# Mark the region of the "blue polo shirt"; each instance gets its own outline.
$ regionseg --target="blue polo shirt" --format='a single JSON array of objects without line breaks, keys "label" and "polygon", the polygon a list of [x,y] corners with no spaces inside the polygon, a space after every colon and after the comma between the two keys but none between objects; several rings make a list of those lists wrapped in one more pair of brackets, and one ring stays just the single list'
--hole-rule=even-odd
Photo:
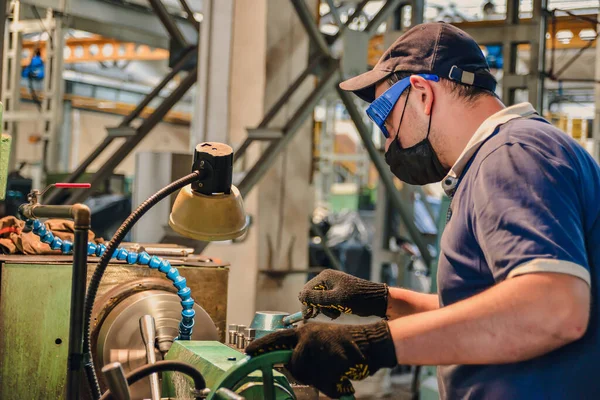
[{"label": "blue polo shirt", "polygon": [[444,181],[443,187],[452,198],[449,220],[441,239],[441,253],[438,268],[438,289],[441,306],[446,306],[475,295],[507,279],[528,273],[551,272],[570,274],[586,281],[590,285],[592,302],[589,326],[583,338],[552,352],[528,361],[501,365],[464,365],[442,366],[438,368],[438,384],[443,399],[600,399],[600,376],[598,370],[600,359],[600,334],[598,330],[598,278],[600,263],[600,167],[587,151],[571,138],[539,117],[529,103],[506,108],[484,122]]}]

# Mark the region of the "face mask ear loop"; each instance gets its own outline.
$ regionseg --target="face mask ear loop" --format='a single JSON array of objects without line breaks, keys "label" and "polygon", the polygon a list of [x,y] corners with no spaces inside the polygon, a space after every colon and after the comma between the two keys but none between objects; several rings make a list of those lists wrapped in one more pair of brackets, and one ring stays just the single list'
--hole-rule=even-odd
[{"label": "face mask ear loop", "polygon": [[426,137],[426,139],[428,139],[430,132],[431,122],[432,118],[433,102],[432,103],[430,111],[430,115],[428,125],[428,129]]},{"label": "face mask ear loop", "polygon": [[395,140],[398,140],[399,131],[400,129],[404,114],[405,114],[405,110],[407,106],[408,102],[408,97],[410,93],[411,86],[409,86],[407,90],[408,90],[405,103],[401,116],[401,118],[398,125],[395,137]]}]

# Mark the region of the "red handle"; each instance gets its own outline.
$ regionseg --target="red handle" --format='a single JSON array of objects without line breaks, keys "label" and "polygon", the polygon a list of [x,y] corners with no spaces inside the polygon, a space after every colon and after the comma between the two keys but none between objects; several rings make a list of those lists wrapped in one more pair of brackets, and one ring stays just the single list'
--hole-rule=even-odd
[{"label": "red handle", "polygon": [[75,189],[84,189],[91,188],[91,184],[89,183],[57,183],[54,185],[56,188]]}]

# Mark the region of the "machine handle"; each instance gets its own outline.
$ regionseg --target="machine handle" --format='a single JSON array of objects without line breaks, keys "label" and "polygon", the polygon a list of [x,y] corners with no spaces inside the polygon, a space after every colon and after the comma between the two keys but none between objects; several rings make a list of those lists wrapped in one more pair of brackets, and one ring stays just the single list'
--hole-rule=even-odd
[{"label": "machine handle", "polygon": [[55,183],[53,186],[57,188],[72,189],[84,189],[91,188],[91,184],[89,183]]},{"label": "machine handle", "polygon": [[287,316],[283,318],[283,321],[282,321],[285,326],[291,325],[298,322],[302,321],[304,318],[303,312],[301,311],[300,311],[293,314]]},{"label": "machine handle", "polygon": [[[148,364],[156,364],[155,347],[156,331],[154,318],[150,315],[144,315],[139,319],[140,330],[143,342],[146,349],[146,359]],[[152,400],[160,400],[161,396],[158,374],[154,373],[149,376],[150,381],[151,395]]]},{"label": "machine handle", "polygon": [[[275,399],[273,372],[274,365],[281,364],[286,364],[290,361],[292,354],[292,350],[281,350],[267,353],[253,357],[246,357],[235,364],[219,382],[214,387],[214,392],[208,395],[208,400],[214,400],[219,399],[219,392],[221,388],[235,390],[245,377],[258,370],[262,371],[263,387],[263,398],[267,400]],[[339,400],[355,400],[354,395],[341,396]]]},{"label": "machine handle", "polygon": [[131,400],[131,396],[129,391],[129,387],[123,370],[121,364],[118,362],[114,362],[103,366],[102,371],[105,377],[110,391],[116,400]]}]

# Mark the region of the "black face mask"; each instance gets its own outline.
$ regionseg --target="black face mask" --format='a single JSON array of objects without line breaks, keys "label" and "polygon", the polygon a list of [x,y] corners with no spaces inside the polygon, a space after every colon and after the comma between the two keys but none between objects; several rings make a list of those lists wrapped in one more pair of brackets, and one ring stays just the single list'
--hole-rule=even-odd
[{"label": "black face mask", "polygon": [[405,149],[402,148],[398,139],[399,131],[408,100],[408,96],[410,93],[410,87],[395,138],[389,147],[385,155],[386,162],[390,167],[391,172],[402,181],[414,185],[423,185],[441,181],[448,173],[449,169],[442,166],[428,138],[430,132],[431,120],[431,114],[426,138],[415,145]]}]

